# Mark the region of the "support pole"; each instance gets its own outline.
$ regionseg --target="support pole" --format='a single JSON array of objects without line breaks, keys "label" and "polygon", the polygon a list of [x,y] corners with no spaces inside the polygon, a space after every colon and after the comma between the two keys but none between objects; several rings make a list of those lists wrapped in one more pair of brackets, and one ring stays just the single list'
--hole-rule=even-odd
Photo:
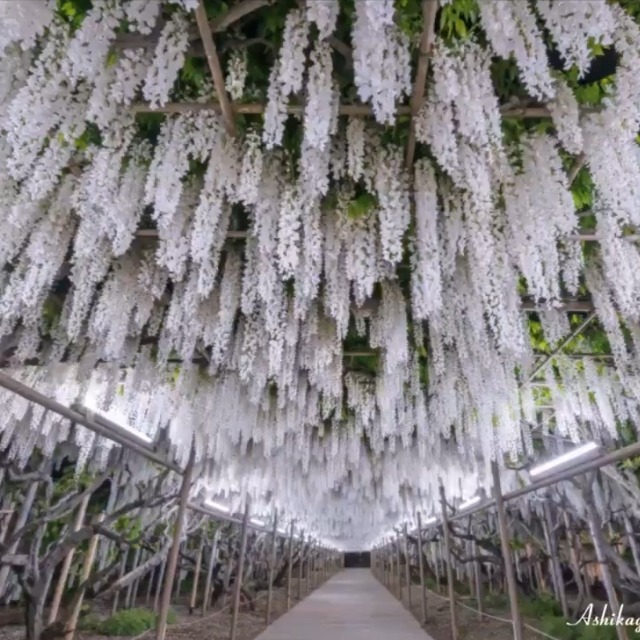
[{"label": "support pole", "polygon": [[[134,581],[134,585],[132,597],[132,602],[134,603],[133,607],[137,601],[138,597],[138,593],[141,580],[141,578],[139,578]],[[141,553],[141,561],[139,562],[143,563],[147,558],[147,557],[146,553]]]},{"label": "support pole", "polygon": [[454,583],[453,570],[451,562],[451,544],[449,526],[448,513],[444,486],[440,483],[440,494],[442,514],[442,522],[444,538],[446,561],[447,583],[448,595],[450,606],[451,628],[451,640],[458,640],[459,634],[457,623]]},{"label": "support pole", "polygon": [[392,540],[391,538],[388,544],[389,566],[389,578],[390,590],[393,595],[396,595],[397,590],[395,582],[395,569],[394,556],[395,552]]},{"label": "support pole", "polygon": [[230,640],[235,640],[237,632],[238,617],[239,613],[243,574],[244,563],[245,559],[247,542],[248,524],[250,507],[248,495],[245,500],[245,508],[244,515],[241,527],[241,533],[239,557],[234,588],[232,616],[230,634]]},{"label": "support pole", "polygon": [[[469,587],[469,593],[477,598],[476,588],[475,581],[475,573],[474,569],[475,563],[470,562],[465,565]],[[466,548],[466,552],[470,558],[472,556],[472,546],[471,541],[467,541]]]},{"label": "support pole", "polygon": [[189,614],[192,615],[196,605],[197,594],[200,572],[201,568],[204,545],[204,536],[202,536],[199,546],[194,575],[190,600]]},{"label": "support pole", "polygon": [[304,532],[302,532],[300,545],[300,553],[298,561],[298,568],[297,591],[297,600],[300,601],[301,599],[301,592],[303,575],[304,563]]},{"label": "support pole", "polygon": [[627,535],[627,539],[630,549],[631,549],[635,567],[638,574],[640,577],[640,555],[637,543],[631,522],[629,518],[626,513],[623,516],[624,521],[625,531]]},{"label": "support pole", "polygon": [[211,588],[214,569],[217,561],[218,551],[218,542],[220,533],[219,529],[215,531],[211,547],[208,571],[203,594],[203,599],[201,611],[203,616],[204,616],[209,606],[211,599]]},{"label": "support pole", "polygon": [[[74,556],[74,549],[71,549],[65,557],[61,569],[49,612],[48,623],[50,625],[57,620],[60,605],[65,588],[65,586]],[[78,507],[73,527],[74,532],[78,531],[82,526],[91,494],[88,494],[83,498]],[[32,486],[38,486],[35,482]]]},{"label": "support pole", "polygon": [[[590,531],[603,582],[607,593],[609,603],[612,613],[616,613],[620,611],[620,606],[613,582],[603,543],[602,524],[599,515],[589,500],[585,499],[585,503]],[[625,625],[616,625],[615,628],[619,640],[629,640]],[[585,481],[585,486],[588,486],[595,481],[595,478]],[[590,489],[585,489],[583,494]]]},{"label": "support pole", "polygon": [[[159,600],[162,588],[164,577],[166,570],[167,563],[167,559],[165,558],[160,567],[155,587],[154,600],[153,607],[153,611],[157,613],[159,609]],[[112,613],[113,614],[117,608],[117,593],[116,595],[116,599],[114,599],[114,608]],[[126,555],[125,557],[125,563],[126,561]]]},{"label": "support pole", "polygon": [[[121,579],[125,574],[127,561],[129,553],[129,549],[124,549],[122,552],[122,556],[119,568],[118,578]],[[111,611],[111,615],[113,615],[117,612],[120,599],[121,590],[117,589],[114,595]],[[157,610],[157,592],[156,594],[156,601],[154,604],[154,610]],[[164,563],[163,568],[164,570]]]},{"label": "support pole", "polygon": [[[476,599],[479,612],[479,618],[481,622],[485,619],[484,612],[484,597],[482,579],[482,563],[477,559],[473,563],[474,567],[475,585]],[[475,540],[471,544],[471,552],[473,557],[478,558],[478,553],[477,544]]]},{"label": "support pole", "polygon": [[514,640],[522,640],[523,628],[518,604],[517,589],[507,524],[502,493],[498,463],[494,459],[491,463],[493,482],[493,493],[497,511],[502,550],[503,560],[505,567],[505,574],[510,603],[511,612],[514,636]]},{"label": "support pole", "polygon": [[[80,578],[80,584],[83,584],[89,578],[95,557],[99,538],[97,533],[90,540],[86,555],[84,561]],[[64,640],[73,640],[84,597],[84,590],[83,588],[68,619],[65,626]],[[98,524],[104,520],[104,514],[100,514],[95,520]]]},{"label": "support pole", "polygon": [[[128,585],[125,598],[125,607],[129,609],[135,606],[134,598],[135,584],[135,580]],[[140,562],[141,552],[141,548],[136,548],[134,555],[132,570],[133,571],[137,568]]]},{"label": "support pole", "polygon": [[287,590],[286,594],[287,602],[287,611],[289,611],[291,607],[292,566],[293,558],[293,546],[294,524],[293,519],[290,524],[290,531],[288,545],[288,556],[287,579]]},{"label": "support pole", "polygon": [[267,603],[265,620],[267,627],[271,622],[271,618],[273,595],[273,581],[276,563],[277,541],[277,534],[278,518],[277,513],[275,513],[272,531],[272,542],[268,575],[268,586]]},{"label": "support pole", "polygon": [[174,529],[172,545],[168,557],[164,579],[164,583],[156,629],[156,640],[164,640],[166,634],[167,620],[170,604],[172,587],[175,575],[178,559],[178,555],[189,495],[191,487],[191,481],[195,459],[195,449],[192,445],[188,461],[183,474],[180,490],[178,508]]},{"label": "support pole", "polygon": [[434,550],[434,561],[436,577],[436,589],[438,593],[441,593],[441,588],[440,566],[441,560],[443,556],[442,551],[442,541],[438,540],[434,545],[433,552]]},{"label": "support pole", "polygon": [[151,594],[154,582],[156,578],[159,567],[155,567],[150,573],[148,578],[146,595],[145,598],[145,607],[148,608],[151,601]]},{"label": "support pole", "polygon": [[402,572],[401,567],[401,554],[400,535],[401,534],[397,533],[395,542],[396,554],[396,570],[398,586],[398,598],[402,603],[403,599]]},{"label": "support pole", "polygon": [[564,582],[562,572],[556,535],[553,529],[550,509],[547,501],[543,501],[542,505],[543,509],[543,518],[544,532],[551,561],[552,575],[557,595],[561,605],[563,616],[568,619],[569,613]]},{"label": "support pole", "polygon": [[407,588],[408,602],[409,609],[411,608],[412,604],[411,577],[411,570],[409,552],[409,547],[407,525],[405,522],[404,529],[404,540],[405,562],[405,576]]},{"label": "support pole", "polygon": [[424,566],[422,527],[421,514],[418,512],[417,517],[418,532],[417,530],[418,548],[419,576],[420,580],[421,606],[422,624],[425,625],[427,621],[427,592],[425,583]]},{"label": "support pole", "polygon": [[309,546],[309,550],[305,561],[304,576],[304,592],[305,598],[309,594],[310,579],[310,574],[312,565],[313,549],[313,545],[310,539]]}]

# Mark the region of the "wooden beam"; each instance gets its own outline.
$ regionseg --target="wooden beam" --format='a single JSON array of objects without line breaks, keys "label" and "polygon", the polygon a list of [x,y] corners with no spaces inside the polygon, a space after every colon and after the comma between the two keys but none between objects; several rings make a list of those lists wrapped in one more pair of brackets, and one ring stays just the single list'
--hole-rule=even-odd
[{"label": "wooden beam", "polygon": [[409,558],[409,554],[408,531],[407,525],[405,522],[404,527],[403,535],[404,539],[405,563],[405,578],[407,586],[408,603],[409,609],[411,609],[412,603],[411,576],[411,568]]},{"label": "wooden beam", "polygon": [[224,77],[210,27],[208,23],[203,0],[199,0],[198,6],[196,10],[196,20],[205,51],[208,64],[213,80],[227,131],[232,136],[236,136],[236,131],[234,119],[234,112],[229,98],[226,91]]},{"label": "wooden beam", "polygon": [[229,27],[248,15],[263,7],[274,4],[274,0],[244,0],[232,6],[228,10],[224,15],[210,24],[210,29],[217,32],[221,32],[226,31]]},{"label": "wooden beam", "polygon": [[414,119],[423,104],[425,95],[430,53],[435,39],[435,23],[438,6],[438,0],[423,0],[422,7],[423,30],[420,43],[418,64],[410,103],[411,113],[410,129],[407,144],[405,160],[406,167],[410,169],[412,167],[416,146],[415,123]]},{"label": "wooden beam", "polygon": [[213,571],[217,560],[218,552],[218,542],[220,535],[220,531],[218,528],[214,534],[213,540],[211,546],[208,570],[206,579],[201,611],[201,615],[204,616],[208,608],[211,599],[211,595]]},{"label": "wooden beam", "polygon": [[195,460],[195,449],[192,445],[188,461],[183,474],[179,496],[178,509],[174,528],[172,545],[168,556],[163,588],[156,628],[156,640],[164,640],[166,634],[168,613],[170,605],[172,587],[176,571],[179,550],[191,485],[191,481]]},{"label": "wooden beam", "polygon": [[578,174],[583,167],[586,161],[586,156],[582,153],[576,157],[575,161],[568,174],[568,180],[570,187],[577,177]]},{"label": "wooden beam", "polygon": [[[585,231],[567,236],[566,240],[578,242],[600,242],[601,236],[594,232]],[[147,228],[142,228],[135,231],[135,238],[139,240],[147,240],[154,241],[159,238],[159,233],[157,229]],[[250,230],[229,230],[226,235],[226,239],[246,239],[250,234]],[[621,237],[622,240],[635,242],[640,240],[640,234],[633,234]],[[69,269],[65,269],[63,274],[56,279],[61,279],[68,274]]]},{"label": "wooden beam", "polygon": [[276,563],[277,541],[277,535],[278,517],[276,512],[274,516],[274,520],[272,530],[272,542],[268,572],[268,586],[267,603],[265,615],[265,622],[267,626],[271,624],[271,617],[273,597],[273,581]]},{"label": "wooden beam", "polygon": [[290,524],[290,531],[288,545],[288,555],[287,578],[287,587],[286,591],[287,611],[289,611],[291,607],[292,566],[293,556],[293,547],[294,525],[293,519]]},{"label": "wooden beam", "polygon": [[[72,547],[65,556],[49,611],[48,621],[48,625],[53,624],[57,619],[60,606],[66,583],[75,552]],[[78,507],[73,527],[74,532],[79,531],[83,524],[91,494],[85,496]]]},{"label": "wooden beam", "polygon": [[491,465],[493,480],[493,493],[497,512],[503,559],[511,612],[514,640],[522,640],[523,628],[518,603],[516,579],[514,571],[513,560],[508,531],[503,497],[501,489],[500,473],[497,462],[494,460]]},{"label": "wooden beam", "polygon": [[243,575],[243,571],[246,553],[249,515],[250,509],[250,501],[248,496],[246,496],[244,513],[241,530],[239,556],[235,579],[230,632],[229,640],[235,640],[237,632],[238,621],[240,605],[240,598],[242,587]]},{"label": "wooden beam", "polygon": [[204,548],[204,536],[202,536],[198,550],[192,585],[191,598],[190,596],[189,614],[192,615],[196,605],[200,572]]},{"label": "wooden beam", "polygon": [[[182,114],[203,111],[209,111],[222,112],[222,105],[216,101],[208,102],[188,102],[168,103],[162,106],[154,107],[147,103],[142,102],[133,104],[130,109],[133,114],[149,113]],[[508,119],[538,119],[551,117],[549,110],[545,105],[539,105],[516,107],[505,105],[500,108],[501,117]],[[373,115],[372,107],[367,104],[340,104],[338,110],[339,115],[354,117],[368,117]],[[233,105],[233,110],[236,114],[255,115],[260,115],[264,113],[267,105],[260,103],[237,103]],[[286,113],[290,115],[301,115],[304,111],[304,105],[298,104],[291,104],[286,107]],[[396,109],[396,115],[411,115],[411,105],[398,105]]]},{"label": "wooden beam", "polygon": [[[208,23],[210,31],[218,33],[226,31],[231,26],[246,16],[254,12],[263,7],[274,4],[274,0],[243,0],[235,4],[223,15],[216,19]],[[134,49],[147,49],[154,48],[157,44],[163,27],[166,23],[162,21],[156,25],[151,35],[125,34],[118,35],[112,44],[113,48],[117,50]],[[194,31],[190,37],[190,41],[198,40],[199,33]]]},{"label": "wooden beam", "polygon": [[401,553],[400,534],[401,533],[397,532],[395,542],[396,564],[396,573],[398,588],[398,598],[402,603],[403,599],[403,587],[402,580],[401,557]]},{"label": "wooden beam", "polygon": [[[98,534],[94,534],[90,539],[88,548],[85,555],[80,578],[80,584],[84,584],[89,579],[96,554],[99,538]],[[66,622],[64,636],[64,640],[73,640],[82,606],[84,597],[85,589],[82,590]],[[95,520],[98,524],[104,520],[104,514],[99,514]]]},{"label": "wooden beam", "polygon": [[455,600],[454,581],[452,564],[451,543],[449,525],[449,516],[444,487],[441,481],[439,489],[442,515],[442,523],[444,538],[446,561],[447,583],[448,596],[450,607],[451,629],[451,640],[458,640],[459,634],[457,623],[456,606]]},{"label": "wooden beam", "polygon": [[423,625],[427,624],[427,586],[424,582],[424,553],[422,550],[422,516],[418,511],[418,569],[420,573],[420,609],[422,613],[422,623]]},{"label": "wooden beam", "polygon": [[567,337],[563,339],[547,357],[535,367],[528,377],[528,381],[533,380],[540,371],[544,368],[574,339],[596,318],[596,314],[593,310],[583,322],[570,333]]},{"label": "wooden beam", "polygon": [[305,534],[302,530],[300,541],[300,553],[298,563],[298,575],[296,588],[297,598],[299,602],[302,598],[302,586],[304,563],[304,546]]}]

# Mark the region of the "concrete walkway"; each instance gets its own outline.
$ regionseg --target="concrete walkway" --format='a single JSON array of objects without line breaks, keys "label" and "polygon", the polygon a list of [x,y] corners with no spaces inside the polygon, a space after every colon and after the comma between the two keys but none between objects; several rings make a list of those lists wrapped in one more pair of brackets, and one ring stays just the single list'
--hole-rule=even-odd
[{"label": "concrete walkway", "polygon": [[268,627],[256,640],[433,640],[421,627],[416,620],[374,577],[369,569],[346,569],[337,574]]}]

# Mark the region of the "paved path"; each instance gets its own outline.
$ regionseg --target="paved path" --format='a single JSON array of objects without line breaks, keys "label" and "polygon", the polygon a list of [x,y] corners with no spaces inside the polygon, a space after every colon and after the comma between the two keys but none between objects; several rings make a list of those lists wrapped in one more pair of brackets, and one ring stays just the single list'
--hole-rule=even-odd
[{"label": "paved path", "polygon": [[337,574],[268,627],[256,640],[433,640],[421,627],[416,620],[374,577],[369,569],[346,569]]}]

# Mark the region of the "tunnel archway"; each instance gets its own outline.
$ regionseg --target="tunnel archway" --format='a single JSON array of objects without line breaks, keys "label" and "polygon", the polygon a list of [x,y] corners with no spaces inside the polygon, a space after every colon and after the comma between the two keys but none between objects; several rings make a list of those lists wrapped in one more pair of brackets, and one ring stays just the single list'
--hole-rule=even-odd
[{"label": "tunnel archway", "polygon": [[349,568],[371,568],[371,556],[370,552],[348,552],[344,554],[344,567],[348,569]]}]

